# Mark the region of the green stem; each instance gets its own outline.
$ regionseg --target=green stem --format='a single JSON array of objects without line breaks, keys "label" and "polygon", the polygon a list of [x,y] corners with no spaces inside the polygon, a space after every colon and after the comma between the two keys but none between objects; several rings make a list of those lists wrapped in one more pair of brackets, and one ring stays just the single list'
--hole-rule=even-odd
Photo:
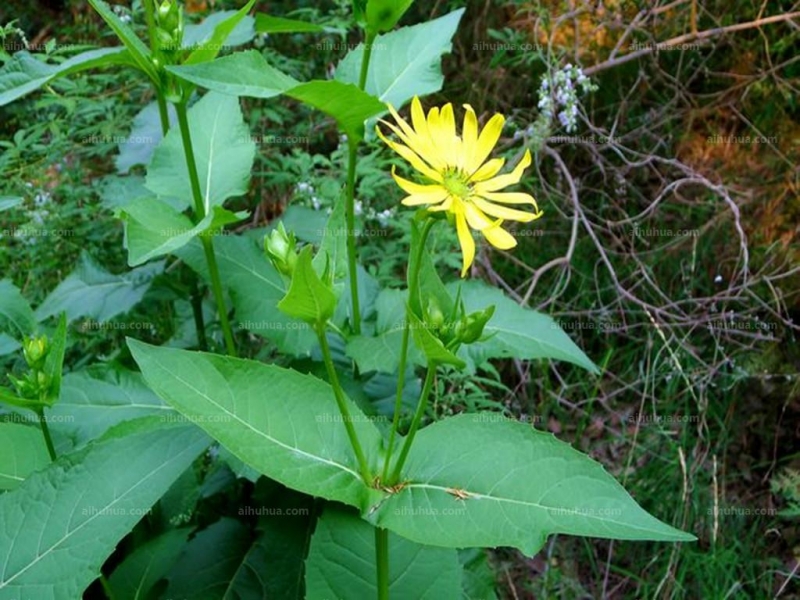
[{"label": "green stem", "polygon": [[[347,247],[351,302],[353,314],[352,328],[355,335],[361,335],[361,324],[360,303],[358,293],[356,246],[355,229],[355,187],[358,144],[355,140],[348,139],[348,160],[345,217],[347,230]],[[375,34],[367,33],[360,71],[359,82],[359,88],[364,90],[366,82]]]},{"label": "green stem", "polygon": [[324,324],[320,324],[315,328],[323,356],[330,384],[333,389],[338,408],[344,422],[348,437],[357,459],[361,472],[362,477],[365,483],[371,485],[371,476],[366,458],[353,425],[352,418],[348,409],[342,388],[338,378],[332,358],[331,352],[326,335],[326,328]]},{"label": "green stem", "polygon": [[358,146],[356,142],[348,139],[349,151],[347,181],[347,190],[345,210],[347,243],[348,266],[352,311],[352,327],[354,335],[361,335],[361,325],[360,304],[358,292],[356,245],[355,230],[355,187],[357,152]]},{"label": "green stem", "polygon": [[39,407],[36,412],[44,439],[51,461],[56,461],[57,456],[46,419],[44,415],[44,409]]},{"label": "green stem", "polygon": [[167,103],[161,90],[156,90],[157,96],[157,101],[163,137],[166,137],[170,127],[168,110],[167,107]]},{"label": "green stem", "polygon": [[435,377],[436,369],[435,365],[429,364],[424,385],[411,426],[405,440],[399,457],[389,481],[393,483],[399,478],[401,471],[411,447],[413,443],[414,438],[423,418]]},{"label": "green stem", "polygon": [[[213,246],[213,240],[208,236],[201,234],[200,238],[202,243],[207,264],[213,292],[215,298],[228,354],[233,357],[237,355],[232,331],[230,323]],[[192,144],[187,111],[186,102],[176,103],[176,109],[190,181],[195,208],[195,220],[199,223],[206,215],[206,209],[204,205],[199,180],[197,167]]]},{"label": "green stem", "polygon": [[379,528],[375,528],[375,538],[377,577],[378,600],[389,600],[389,555],[388,530]]},{"label": "green stem", "polygon": [[408,281],[409,299],[407,305],[407,313],[403,329],[400,358],[398,369],[398,379],[392,426],[382,476],[382,481],[387,482],[387,478],[401,413],[405,379],[405,375],[410,332],[409,324],[410,320],[408,312],[410,312],[411,300],[417,293],[417,286],[422,256],[430,230],[435,223],[434,219],[428,219],[423,226],[418,247],[415,250]]},{"label": "green stem", "polygon": [[365,47],[362,59],[362,62],[360,70],[359,83],[359,88],[364,91],[366,82],[374,41],[377,34],[368,32],[365,41]]}]

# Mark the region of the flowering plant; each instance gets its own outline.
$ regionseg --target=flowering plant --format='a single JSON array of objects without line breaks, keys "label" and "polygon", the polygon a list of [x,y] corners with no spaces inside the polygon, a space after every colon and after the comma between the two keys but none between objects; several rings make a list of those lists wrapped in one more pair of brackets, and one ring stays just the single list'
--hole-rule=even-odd
[{"label": "flowering plant", "polygon": [[[633,540],[689,541],[693,538],[650,515],[598,463],[549,434],[494,413],[464,413],[426,424],[430,400],[442,394],[437,380],[446,370],[474,373],[496,358],[565,360],[598,374],[599,369],[549,317],[516,304],[499,290],[467,278],[475,258],[474,230],[494,248],[510,251],[517,243],[505,222],[531,223],[543,215],[531,194],[506,189],[520,184],[533,159],[530,149],[504,174],[505,158],[491,156],[503,132],[504,116],[494,115],[481,127],[474,109],[467,105],[459,134],[452,103],[424,111],[419,97],[442,87],[439,58],[448,48],[464,10],[424,23],[395,30],[411,0],[360,0],[353,3],[353,21],[364,31],[364,42],[341,61],[334,78],[301,82],[275,68],[255,49],[217,57],[227,38],[249,19],[254,0],[199,32],[185,24],[177,1],[145,2],[149,46],[101,0],[89,0],[124,45],[72,58],[68,66],[35,65],[24,52],[1,77],[0,100],[8,102],[60,75],[88,67],[123,65],[144,75],[153,87],[163,137],[146,160],[146,193],[123,204],[116,213],[124,223],[129,264],[133,267],[175,254],[211,286],[226,355],[155,345],[129,338],[128,349],[155,399],[143,411],[113,423],[59,457],[48,439],[52,465],[43,467],[0,501],[0,594],[77,598],[99,573],[110,596],[125,577],[103,577],[100,568],[119,542],[210,445],[209,461],[222,460],[238,473],[282,488],[281,499],[314,507],[310,548],[302,528],[290,572],[303,574],[306,598],[449,598],[461,596],[460,548],[509,546],[533,556],[556,533]],[[336,122],[348,145],[346,186],[317,243],[304,241],[282,223],[257,237],[214,235],[243,216],[223,205],[248,189],[255,153],[238,98],[268,99],[283,95],[328,115]],[[418,211],[413,218],[405,290],[380,289],[360,265],[355,229],[358,156],[370,121],[388,113],[393,117],[377,124],[378,136],[416,171],[416,178],[390,173],[406,196],[399,202]],[[45,434],[44,408],[57,410],[65,324],[63,317],[51,348],[38,337],[25,342],[24,355],[32,374],[0,399],[38,412]],[[460,277],[441,277],[429,241],[436,224],[455,228],[463,257]],[[279,360],[242,359],[229,315],[231,303],[239,318],[270,343]],[[571,81],[587,86],[580,72],[569,66],[552,82],[566,128],[576,125]],[[260,15],[254,22],[260,33],[322,30],[312,24]],[[243,571],[266,571],[264,554],[279,554],[266,534],[241,561]],[[173,516],[152,555],[187,541],[179,513]],[[252,597],[269,597],[266,587],[240,580],[238,567],[223,592],[243,586]],[[249,537],[222,518],[214,534],[227,530],[236,544]],[[435,51],[421,64],[409,50],[422,40]],[[379,382],[391,387],[381,407],[367,391]],[[23,506],[36,511],[23,528]],[[398,113],[410,101],[410,122]],[[303,597],[298,586],[281,597]],[[158,582],[144,576],[150,593]],[[198,325],[199,348],[206,330]]]}]

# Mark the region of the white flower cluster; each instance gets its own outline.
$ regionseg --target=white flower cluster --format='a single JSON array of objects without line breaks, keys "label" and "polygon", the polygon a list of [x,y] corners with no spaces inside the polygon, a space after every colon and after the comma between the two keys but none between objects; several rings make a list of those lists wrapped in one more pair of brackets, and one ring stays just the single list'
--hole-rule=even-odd
[{"label": "white flower cluster", "polygon": [[576,128],[579,102],[578,97],[578,86],[583,94],[599,89],[583,72],[581,68],[568,64],[550,76],[543,79],[538,92],[539,96],[538,108],[540,109],[542,117],[549,123],[556,113],[558,120],[568,133],[572,133]]},{"label": "white flower cluster", "polygon": [[[362,201],[358,200],[354,202],[354,215],[361,216],[369,220],[375,220],[379,222],[382,227],[387,227],[389,223],[396,213],[396,209],[392,208],[386,209],[382,211],[377,211],[371,207],[365,208]],[[305,182],[301,182],[296,185],[296,194],[308,197],[314,210],[320,210],[322,206],[322,202],[315,194],[315,189],[311,183]],[[329,214],[333,211],[329,207],[326,212]]]}]

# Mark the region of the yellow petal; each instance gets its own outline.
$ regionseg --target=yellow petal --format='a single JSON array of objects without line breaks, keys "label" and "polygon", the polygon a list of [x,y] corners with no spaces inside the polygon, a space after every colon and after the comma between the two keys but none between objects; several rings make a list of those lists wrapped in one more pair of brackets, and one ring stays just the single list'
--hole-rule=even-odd
[{"label": "yellow petal", "polygon": [[452,104],[449,103],[440,109],[434,108],[429,112],[428,121],[429,134],[432,142],[437,150],[440,157],[444,160],[447,165],[456,166],[459,149],[458,145],[460,141],[457,137],[455,131],[455,122]]},{"label": "yellow petal", "polygon": [[519,182],[524,171],[531,163],[531,155],[529,150],[526,150],[524,156],[511,172],[476,184],[475,187],[476,192],[483,196],[488,192],[494,192]]},{"label": "yellow petal", "polygon": [[471,162],[465,166],[467,172],[473,172],[477,170],[489,156],[500,137],[505,120],[503,116],[499,114],[495,114],[487,123],[481,132],[474,148],[471,152]]},{"label": "yellow petal", "polygon": [[466,274],[474,259],[475,253],[475,244],[470,231],[467,225],[465,215],[459,212],[456,215],[457,234],[462,251],[463,259],[463,264],[461,277],[465,277]]},{"label": "yellow petal", "polygon": [[418,136],[415,132],[408,127],[402,131],[392,124],[381,120],[381,123],[388,127],[400,138],[403,143],[435,169],[444,169],[446,166],[431,143],[429,139]]},{"label": "yellow petal", "polygon": [[466,219],[470,227],[476,230],[481,231],[494,225],[494,222],[491,220],[470,202],[468,201],[463,203],[463,211],[466,217]]},{"label": "yellow petal", "polygon": [[486,162],[468,178],[470,182],[480,182],[493,177],[501,170],[505,163],[505,160],[501,158],[495,158]]},{"label": "yellow petal", "polygon": [[404,145],[393,142],[384,136],[380,129],[376,125],[376,131],[380,138],[392,149],[408,162],[418,171],[433,181],[441,182],[442,179],[438,172],[425,163],[424,160],[409,148]]},{"label": "yellow petal", "polygon": [[392,168],[392,176],[400,188],[410,195],[431,193],[439,190],[446,192],[445,188],[438,184],[420,184],[409,180],[397,175],[395,165]]},{"label": "yellow petal", "polygon": [[508,232],[498,225],[483,230],[481,232],[487,241],[493,246],[502,250],[507,250],[516,246],[517,243],[514,237]]},{"label": "yellow petal", "polygon": [[447,191],[441,188],[440,190],[426,193],[414,194],[408,196],[401,201],[402,204],[406,206],[416,206],[428,204],[438,204],[444,201],[447,196]]},{"label": "yellow petal", "polygon": [[418,97],[414,96],[411,105],[411,116],[414,129],[421,137],[430,137],[428,128],[428,124],[420,101]]},{"label": "yellow petal", "polygon": [[483,199],[498,203],[507,204],[531,204],[535,209],[537,215],[541,213],[535,200],[531,195],[517,192],[505,193],[493,192],[485,192],[481,193],[475,190],[475,195]]},{"label": "yellow petal", "polygon": [[434,212],[444,212],[451,211],[453,206],[453,198],[450,196],[448,196],[443,203],[429,207],[427,211]]},{"label": "yellow petal", "polygon": [[476,207],[488,215],[505,220],[512,220],[522,222],[529,222],[535,220],[538,215],[534,213],[526,212],[512,209],[489,202],[473,196],[472,201]]}]

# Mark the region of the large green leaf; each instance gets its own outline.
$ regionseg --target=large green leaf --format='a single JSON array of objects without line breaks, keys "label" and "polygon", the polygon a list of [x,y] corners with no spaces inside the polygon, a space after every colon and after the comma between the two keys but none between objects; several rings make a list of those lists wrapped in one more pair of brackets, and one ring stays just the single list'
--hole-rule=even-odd
[{"label": "large green leaf", "polygon": [[[365,87],[365,91],[383,101],[399,108],[414,96],[422,96],[439,91],[444,83],[441,68],[441,56],[451,50],[451,40],[455,33],[465,9],[459,9],[442,17],[423,23],[378,36],[374,43]],[[364,49],[362,44],[347,54],[337,67],[335,76],[338,81],[354,84],[358,84]]]},{"label": "large green leaf", "polygon": [[[317,343],[315,334],[308,324],[285,315],[277,309],[277,305],[287,292],[283,280],[265,256],[261,247],[252,240],[243,236],[220,236],[213,239],[222,285],[230,292],[236,312],[236,327],[259,334],[274,343],[281,352],[299,356],[308,356]],[[208,280],[208,273],[204,255],[199,243],[192,243],[177,251],[177,255],[187,262],[192,268]]]},{"label": "large green leaf", "polygon": [[258,51],[248,50],[227,56],[205,63],[197,65],[169,66],[167,70],[192,83],[223,94],[264,98],[274,97],[299,84],[297,80],[271,66]]},{"label": "large green leaf", "polygon": [[[207,215],[213,206],[221,206],[226,199],[245,194],[248,188],[251,170],[255,155],[255,146],[243,117],[237,98],[216,93],[208,93],[188,111],[189,126],[205,212]],[[180,132],[178,128],[172,128],[156,150],[149,166],[146,185],[153,192],[164,197],[176,197],[185,201],[185,207],[192,205],[192,191]]]},{"label": "large green leaf", "polygon": [[[269,477],[299,491],[364,508],[376,492],[363,482],[330,386],[317,378],[273,365],[209,354],[150,346],[129,338],[128,344],[149,385],[162,399],[192,422],[196,423],[241,460]],[[381,440],[380,432],[352,401],[348,401],[354,427],[373,470],[377,470]]]},{"label": "large green leaf", "polygon": [[550,434],[537,431],[526,424],[498,419],[495,413],[459,415],[438,422],[418,432],[401,475],[405,487],[397,493],[385,495],[384,499],[370,508],[366,515],[372,522],[419,543],[457,548],[511,546],[531,557],[543,546],[548,535],[557,533],[625,540],[690,541],[695,538],[660,521],[643,510],[601,465]]},{"label": "large green leaf", "polygon": [[58,600],[81,597],[82,592],[99,575],[101,566],[119,542],[148,511],[174,480],[183,472],[208,444],[208,438],[195,426],[184,424],[159,425],[151,419],[123,425],[81,451],[63,456],[48,468],[32,475],[17,489],[0,497],[0,598],[35,598],[39,600]]},{"label": "large green leaf", "polygon": [[35,313],[37,320],[43,320],[50,316],[65,311],[69,322],[81,317],[87,317],[102,323],[128,311],[140,301],[149,288],[153,278],[163,271],[163,262],[151,263],[120,275],[114,275],[105,271],[87,255],[83,254],[77,268],[52,291],[38,308]]},{"label": "large green leaf", "polygon": [[16,335],[27,336],[33,334],[37,324],[37,320],[32,309],[19,290],[9,279],[0,280],[0,331],[12,332]]},{"label": "large green leaf", "polygon": [[130,56],[138,68],[150,77],[152,81],[158,83],[159,77],[157,70],[151,60],[151,51],[136,35],[132,28],[125,23],[110,7],[107,3],[102,0],[89,0],[89,2],[96,11],[111,28],[130,53]]},{"label": "large green leaf", "polygon": [[82,446],[99,437],[113,426],[125,421],[156,414],[162,421],[177,420],[179,416],[148,388],[140,374],[106,364],[98,364],[83,370],[66,374],[63,378],[60,401],[46,413],[59,452]]},{"label": "large green leaf", "polygon": [[156,583],[166,575],[186,546],[191,529],[187,528],[169,530],[160,536],[149,541],[129,555],[114,571],[108,580],[109,587],[115,600],[146,600],[151,597],[150,593]]},{"label": "large green leaf", "polygon": [[[374,528],[357,516],[329,506],[319,521],[312,540],[306,567],[307,600],[324,600],[334,598],[372,599],[378,597],[376,580]],[[461,568],[456,550],[420,545],[389,532],[389,597],[393,600],[425,600],[456,599],[461,597]]]},{"label": "large green leaf", "polygon": [[43,86],[58,77],[65,76],[88,69],[116,65],[129,65],[134,64],[128,51],[123,48],[104,48],[85,52],[75,56],[57,65],[45,63],[39,60],[26,51],[17,52],[0,70],[0,106],[5,105]]},{"label": "large green leaf", "polygon": [[0,422],[0,476],[0,491],[10,490],[15,488],[20,484],[33,472],[47,465],[51,461],[41,432],[39,428],[11,422]]},{"label": "large green leaf", "polygon": [[[506,296],[498,289],[477,281],[468,281],[461,284],[461,295],[468,313],[480,310],[492,305],[497,306],[494,314],[484,329],[484,335],[491,336],[488,340],[463,347],[459,353],[460,356],[471,359],[477,366],[489,358],[513,357],[520,359],[537,359],[541,358],[561,360],[575,364],[595,373],[599,373],[599,369],[569,337],[551,317],[521,306]],[[456,284],[450,284],[451,292],[455,295]]]},{"label": "large green leaf", "polygon": [[355,139],[363,138],[363,124],[369,118],[385,111],[385,105],[379,100],[350,83],[330,80],[317,80],[305,83],[301,83],[272,67],[258,51],[245,51],[198,65],[168,66],[167,70],[192,83],[220,93],[241,96],[268,98],[283,94],[305,103],[333,117],[348,136]]}]

